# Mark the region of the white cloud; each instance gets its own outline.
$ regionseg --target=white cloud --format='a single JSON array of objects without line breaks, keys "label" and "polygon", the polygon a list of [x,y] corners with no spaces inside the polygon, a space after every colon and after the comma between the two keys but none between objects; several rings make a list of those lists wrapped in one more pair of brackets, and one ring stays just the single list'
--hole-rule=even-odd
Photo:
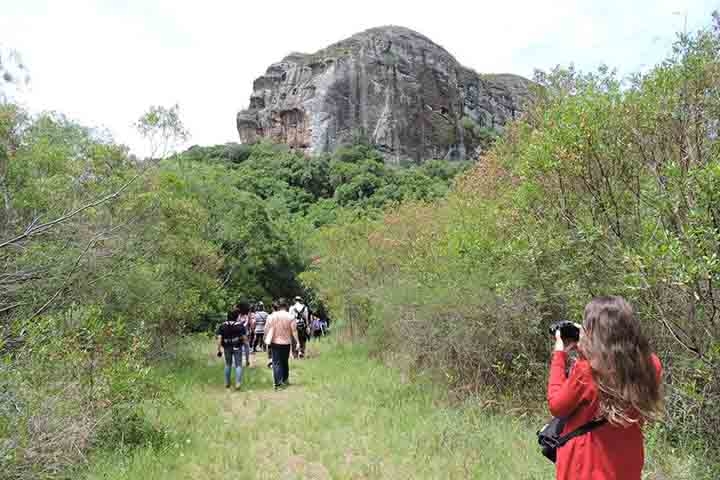
[{"label": "white cloud", "polygon": [[627,73],[660,61],[684,20],[671,12],[687,12],[691,29],[708,23],[713,6],[709,0],[506,1],[502,2],[469,2],[465,0],[444,0],[441,4],[391,0],[369,0],[352,4],[327,0],[257,2],[209,0],[128,0],[123,2],[80,0],[0,0],[0,42],[19,50],[31,70],[32,84],[28,102],[33,109],[56,109],[91,125],[105,125],[120,140],[142,152],[142,143],[133,133],[130,125],[149,105],[179,103],[194,143],[209,144],[236,140],[234,113],[247,104],[253,79],[292,50],[311,52],[366,28],[393,23],[418,30],[453,53],[462,63],[481,72],[511,72],[530,76],[534,67],[546,68],[573,61],[582,68],[592,68],[604,62]]}]

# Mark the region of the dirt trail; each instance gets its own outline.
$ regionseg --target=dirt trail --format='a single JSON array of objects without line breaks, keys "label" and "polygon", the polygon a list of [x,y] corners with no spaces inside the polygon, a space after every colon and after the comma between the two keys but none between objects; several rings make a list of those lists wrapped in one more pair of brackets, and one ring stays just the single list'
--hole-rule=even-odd
[{"label": "dirt trail", "polygon": [[[285,389],[276,391],[268,387],[267,383],[272,376],[271,369],[267,368],[267,358],[265,353],[259,352],[251,356],[251,366],[245,368],[243,388],[238,392],[232,388],[228,390],[213,389],[207,397],[209,409],[222,412],[225,427],[229,431],[235,429],[238,422],[253,422],[270,412],[274,418],[286,417],[291,420],[294,411],[300,411],[303,406],[320,399],[319,395],[304,386],[305,376],[304,363],[317,360],[318,354],[312,350],[306,359],[298,360],[291,359],[291,386]],[[329,480],[333,477],[323,463],[310,461],[303,454],[292,454],[283,461],[285,465],[280,478],[289,479]],[[302,434],[292,430],[290,424],[286,432],[268,430],[264,438],[258,439],[259,443],[272,441],[270,437],[277,436],[273,441],[276,449],[289,451],[302,450],[307,443]],[[264,449],[260,449],[254,459],[257,468],[258,478],[279,478],[271,476],[264,477],[260,472],[278,471],[278,464],[274,464]],[[208,364],[218,364],[210,354]],[[257,388],[259,383],[265,388]]]}]

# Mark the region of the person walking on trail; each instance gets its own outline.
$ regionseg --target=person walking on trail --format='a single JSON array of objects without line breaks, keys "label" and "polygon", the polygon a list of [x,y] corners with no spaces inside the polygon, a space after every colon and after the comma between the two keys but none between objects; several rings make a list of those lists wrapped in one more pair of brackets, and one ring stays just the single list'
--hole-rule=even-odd
[{"label": "person walking on trail", "polygon": [[255,319],[255,326],[254,331],[255,337],[254,342],[252,346],[253,351],[257,351],[258,346],[260,346],[261,350],[265,351],[264,335],[265,331],[265,326],[268,316],[269,316],[265,309],[263,302],[259,302],[256,306]]},{"label": "person walking on trail", "polygon": [[325,335],[325,329],[324,324],[320,318],[315,315],[311,315],[311,323],[310,323],[312,335],[314,339],[318,339]]},{"label": "person walking on trail", "polygon": [[[621,297],[596,297],[585,307],[583,324],[580,330],[579,343],[563,337],[557,329],[548,382],[547,398],[550,411],[553,416],[567,419],[561,435],[584,430],[585,426],[595,424],[595,428],[572,438],[557,449],[556,476],[557,480],[640,480],[644,463],[643,426],[646,421],[661,418],[664,409],[661,384],[662,368],[660,361],[652,351],[630,304]],[[577,349],[579,356],[568,377],[565,370],[568,352]]]},{"label": "person walking on trail", "polygon": [[252,354],[254,353],[254,347],[253,349],[255,338],[255,305],[251,304],[250,309],[249,318],[246,326],[248,333],[248,339],[249,353]]},{"label": "person walking on trail", "polygon": [[249,303],[245,302],[241,302],[236,305],[236,310],[238,313],[237,321],[244,326],[246,334],[244,341],[241,346],[241,350],[246,360],[246,366],[250,367],[250,347],[248,338],[251,327],[252,329],[251,320],[251,315],[250,317],[251,309]]},{"label": "person walking on trail", "polygon": [[251,307],[247,323],[248,339],[248,351],[250,354],[254,354],[254,349],[252,348],[254,344],[255,331],[256,325],[256,318],[255,313],[253,308]]},{"label": "person walking on trail", "polygon": [[305,348],[309,333],[309,320],[310,316],[308,307],[303,303],[303,299],[299,296],[296,296],[294,305],[290,308],[289,312],[295,321],[299,339],[299,344],[297,350],[297,356],[303,358],[305,354]]},{"label": "person walking on trail", "polygon": [[289,359],[291,344],[299,345],[298,333],[295,321],[293,317],[288,311],[288,302],[284,299],[278,299],[278,310],[269,317],[266,324],[265,343],[269,345],[272,357],[273,376],[275,389],[285,388],[289,384]]},{"label": "person walking on trail", "polygon": [[227,320],[220,325],[216,331],[217,339],[217,356],[220,357],[224,355],[225,361],[225,387],[230,389],[231,370],[234,363],[235,368],[235,388],[239,389],[242,382],[243,372],[241,356],[242,349],[242,345],[246,340],[246,331],[243,325],[237,321],[239,313],[237,310],[230,310],[227,315]]}]

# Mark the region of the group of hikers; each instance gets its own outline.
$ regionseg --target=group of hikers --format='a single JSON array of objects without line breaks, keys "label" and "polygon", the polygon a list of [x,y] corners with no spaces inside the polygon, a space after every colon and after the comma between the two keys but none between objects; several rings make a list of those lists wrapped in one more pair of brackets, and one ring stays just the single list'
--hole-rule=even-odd
[{"label": "group of hikers", "polygon": [[245,301],[241,301],[228,311],[226,320],[218,326],[216,333],[217,339],[217,356],[225,358],[225,387],[230,389],[233,364],[235,371],[235,388],[240,390],[243,374],[243,360],[246,367],[250,367],[250,357],[259,351],[268,353],[268,367],[272,367],[275,390],[289,386],[289,359],[290,355],[297,359],[305,357],[307,341],[312,338],[318,339],[328,334],[330,321],[327,316],[314,313],[299,295],[291,306],[283,297],[272,303],[272,313],[268,313],[263,302],[258,302],[253,305]]}]

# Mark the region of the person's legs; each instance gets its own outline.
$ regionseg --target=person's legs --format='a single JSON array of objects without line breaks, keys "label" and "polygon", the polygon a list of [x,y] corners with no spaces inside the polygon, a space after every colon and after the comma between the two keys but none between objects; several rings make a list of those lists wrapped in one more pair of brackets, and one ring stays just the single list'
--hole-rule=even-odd
[{"label": "person's legs", "polygon": [[289,378],[289,363],[290,345],[281,345],[280,355],[282,370],[282,384],[288,384]]},{"label": "person's legs", "polygon": [[226,388],[229,388],[230,384],[231,366],[232,368],[233,354],[232,349],[228,348],[224,348],[225,370],[224,368],[225,384]]},{"label": "person's legs", "polygon": [[303,329],[298,331],[299,342],[300,344],[299,349],[299,353],[300,357],[304,357],[305,353],[305,348],[307,340],[307,332]]},{"label": "person's legs", "polygon": [[[242,381],[243,376],[242,357],[240,349],[233,351],[233,357],[235,365],[235,380],[236,378],[235,384],[236,388],[240,388]],[[228,376],[228,384],[229,382],[229,374]]]},{"label": "person's legs", "polygon": [[246,366],[248,366],[248,368],[250,364],[249,360],[250,350],[249,344],[245,343],[243,343],[242,346],[242,350],[244,353],[244,354],[246,361]]},{"label": "person's legs", "polygon": [[262,333],[256,333],[255,336],[255,341],[254,350],[257,351],[257,348],[259,345],[264,352],[264,334]]},{"label": "person's legs", "polygon": [[272,357],[272,362],[273,374],[274,386],[277,388],[281,386],[283,382],[283,370],[281,356],[281,345],[271,344],[269,351]]}]

